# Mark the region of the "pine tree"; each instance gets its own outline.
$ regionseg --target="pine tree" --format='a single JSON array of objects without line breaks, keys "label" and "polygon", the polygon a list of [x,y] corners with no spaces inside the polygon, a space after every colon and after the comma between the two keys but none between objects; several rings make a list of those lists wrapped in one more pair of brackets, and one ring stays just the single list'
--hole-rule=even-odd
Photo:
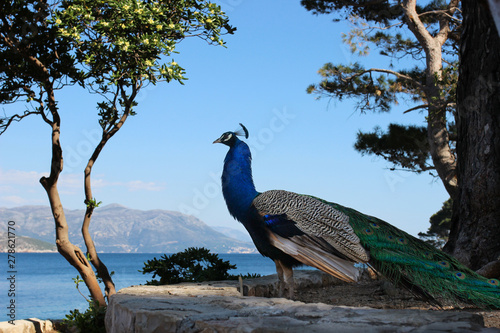
[{"label": "pine tree", "polygon": [[458,36],[461,26],[461,13],[458,0],[436,0],[427,2],[425,6],[417,5],[416,0],[397,1],[393,0],[302,0],[302,6],[316,14],[331,14],[335,20],[350,20],[355,27],[342,37],[355,55],[365,56],[374,48],[392,61],[404,58],[414,58],[416,66],[409,68],[366,68],[362,63],[340,64],[327,63],[319,71],[322,82],[308,86],[307,92],[339,100],[354,99],[359,112],[389,112],[396,105],[406,101],[415,105],[402,113],[426,111],[427,127],[390,125],[386,132],[379,128],[370,133],[359,133],[355,147],[360,153],[380,155],[398,167],[417,172],[434,171],[441,180],[452,198],[457,191],[455,139],[455,112],[456,106],[455,93],[457,78],[458,50]]}]

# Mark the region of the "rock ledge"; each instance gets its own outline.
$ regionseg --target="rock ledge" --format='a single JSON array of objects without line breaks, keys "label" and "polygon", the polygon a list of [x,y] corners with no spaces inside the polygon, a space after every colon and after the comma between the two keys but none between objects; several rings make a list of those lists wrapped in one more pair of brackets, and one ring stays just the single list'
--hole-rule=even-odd
[{"label": "rock ledge", "polygon": [[30,319],[18,320],[14,320],[12,324],[6,321],[4,322],[0,322],[0,333],[54,333],[56,332],[53,327],[53,323],[48,320],[42,320],[35,318],[28,318]]},{"label": "rock ledge", "polygon": [[[367,308],[341,307],[319,303],[309,304],[279,298],[245,297],[241,296],[237,283],[225,282],[220,283],[186,284],[167,286],[135,286],[123,289],[111,297],[106,316],[107,333],[220,332],[389,332],[499,332],[499,330],[484,328],[482,317],[478,315],[464,312],[453,312],[410,310],[383,310]],[[306,272],[296,271],[296,283],[329,283],[320,272]],[[250,294],[274,293],[275,285],[265,288],[255,282],[245,283],[244,290]],[[277,279],[272,276],[268,279]]]}]

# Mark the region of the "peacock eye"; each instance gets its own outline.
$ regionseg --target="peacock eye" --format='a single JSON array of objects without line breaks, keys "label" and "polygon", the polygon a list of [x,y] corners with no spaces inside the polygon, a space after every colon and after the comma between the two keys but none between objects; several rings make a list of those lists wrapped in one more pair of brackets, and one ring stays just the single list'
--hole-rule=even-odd
[{"label": "peacock eye", "polygon": [[450,267],[450,264],[446,261],[441,261],[437,263],[439,264],[439,265],[446,268]]},{"label": "peacock eye", "polygon": [[233,135],[230,133],[228,133],[224,139],[224,141],[229,141],[232,137]]},{"label": "peacock eye", "polygon": [[365,228],[364,233],[368,235],[372,235],[374,233],[373,230],[372,230],[369,228]]},{"label": "peacock eye", "polygon": [[500,281],[496,279],[492,279],[488,280],[488,282],[489,284],[494,286],[498,286],[500,285]]}]

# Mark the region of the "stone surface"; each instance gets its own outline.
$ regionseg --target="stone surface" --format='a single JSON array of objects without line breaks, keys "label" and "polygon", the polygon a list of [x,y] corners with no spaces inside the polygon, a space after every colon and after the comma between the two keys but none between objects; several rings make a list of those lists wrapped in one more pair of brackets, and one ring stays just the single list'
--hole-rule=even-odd
[{"label": "stone surface", "polygon": [[[453,312],[410,310],[382,310],[366,308],[338,307],[319,303],[309,304],[278,298],[246,297],[241,296],[236,282],[217,282],[202,284],[186,284],[166,286],[136,286],[123,289],[111,297],[106,316],[107,333],[215,332],[384,332],[500,332],[500,330],[484,328],[481,316],[464,312]],[[249,294],[272,294],[277,287],[273,283],[264,289],[266,278],[259,281],[245,282],[245,288]],[[329,283],[320,272],[304,273],[297,271],[296,284]]]},{"label": "stone surface", "polygon": [[42,320],[35,318],[31,318],[24,320],[15,320],[14,325],[8,322],[0,322],[0,333],[50,333],[54,332],[53,325],[51,321],[47,320]]},{"label": "stone surface", "polygon": [[[328,274],[314,270],[294,270],[294,279],[296,290],[313,287],[322,287],[342,283],[340,280]],[[247,296],[270,297],[278,297],[278,279],[276,274],[247,280],[244,281],[244,295]]]}]

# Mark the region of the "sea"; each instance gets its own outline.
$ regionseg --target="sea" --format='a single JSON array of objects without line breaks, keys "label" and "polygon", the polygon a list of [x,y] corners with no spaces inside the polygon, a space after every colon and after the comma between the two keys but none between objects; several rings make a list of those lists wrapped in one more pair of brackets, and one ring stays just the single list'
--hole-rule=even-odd
[{"label": "sea", "polygon": [[[0,321],[8,321],[13,319],[10,314],[14,313],[16,319],[38,318],[43,319],[63,319],[73,308],[84,312],[88,307],[88,303],[77,289],[73,279],[77,277],[78,271],[72,266],[58,253],[15,253],[15,266],[9,267],[8,253],[1,253],[0,288]],[[144,266],[144,262],[156,258],[160,258],[163,254],[139,253],[100,253],[99,255],[110,271],[114,271],[113,280],[117,290],[134,285],[144,285],[147,281],[152,280],[152,274],[144,274],[140,272]],[[228,272],[236,275],[257,274],[266,275],[275,274],[275,266],[273,261],[258,254],[219,254],[220,258],[236,265],[237,268]],[[79,288],[83,295],[88,296],[89,292],[85,285],[81,283]]]}]

